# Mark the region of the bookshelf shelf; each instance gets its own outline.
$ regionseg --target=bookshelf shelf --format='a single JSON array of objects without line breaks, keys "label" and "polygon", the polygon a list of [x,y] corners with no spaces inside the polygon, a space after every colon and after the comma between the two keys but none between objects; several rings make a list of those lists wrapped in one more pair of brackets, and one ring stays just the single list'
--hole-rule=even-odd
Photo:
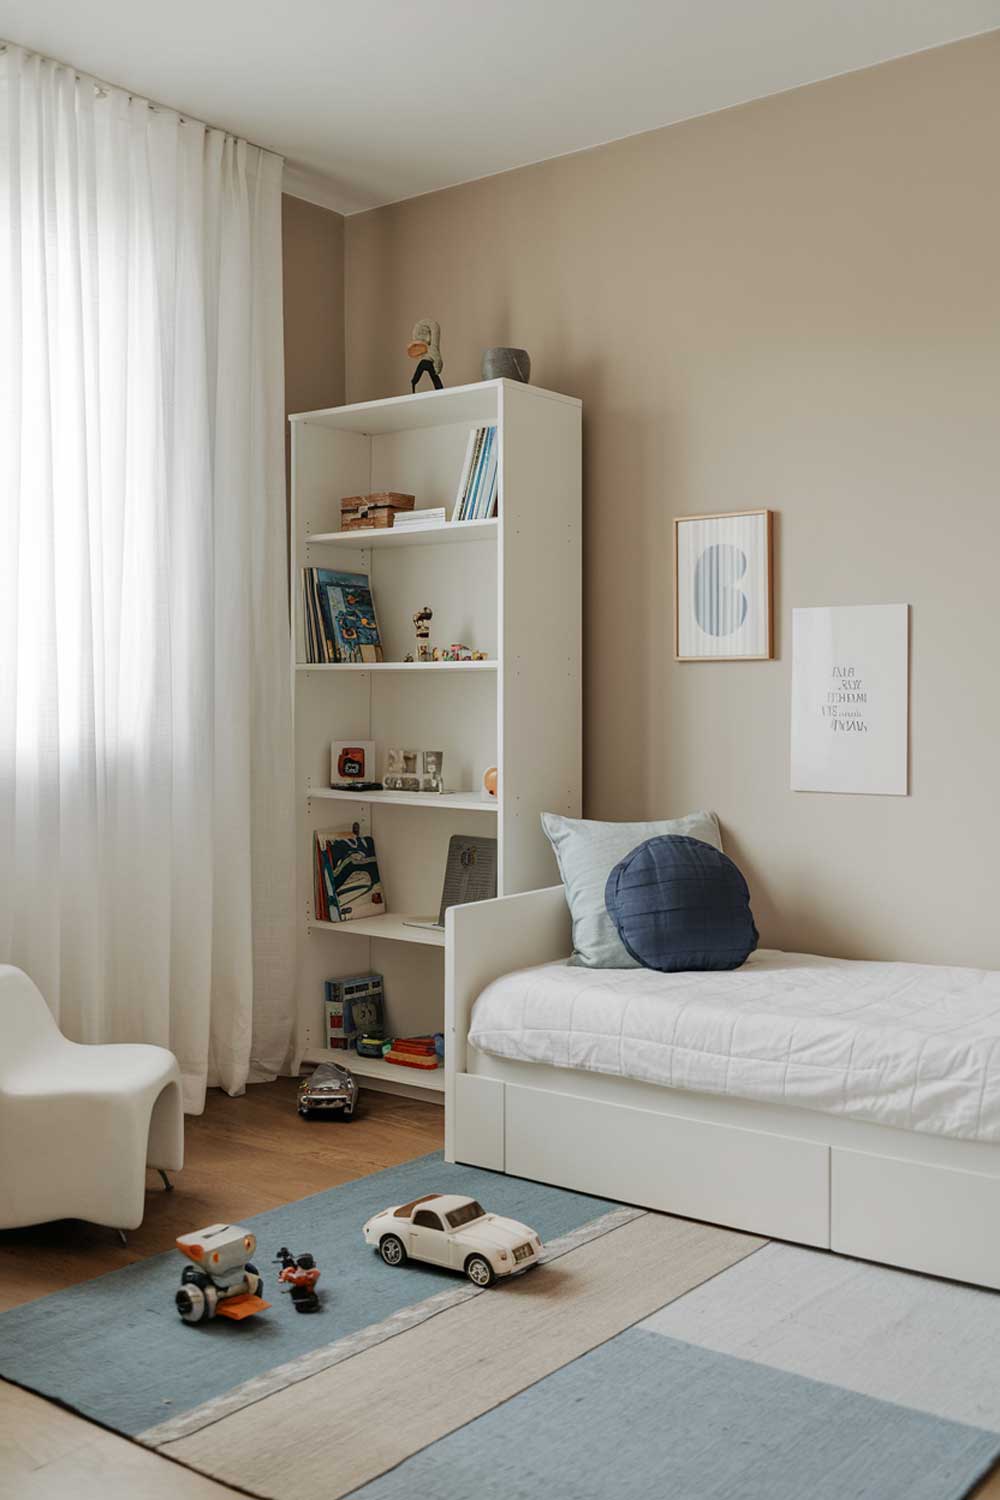
[{"label": "bookshelf shelf", "polygon": [[[444,1101],[448,1066],[429,1074],[326,1050],[323,981],[376,970],[384,979],[388,1035],[414,1035],[444,1031],[445,937],[441,929],[408,927],[400,914],[437,915],[451,839],[457,835],[496,836],[499,896],[555,884],[559,875],[538,815],[546,810],[578,818],[581,810],[581,403],[570,397],[501,379],[293,416],[290,574],[294,624],[290,666],[294,701],[297,877],[297,1053],[302,1059],[342,1061],[374,1088]],[[306,662],[302,569],[329,567],[368,575],[385,657],[380,663]],[[451,509],[470,454],[470,428],[494,427],[484,472],[497,475],[497,515],[489,519],[344,533],[340,527],[341,498],[387,490],[415,495],[415,510]],[[348,827],[354,820],[374,841],[388,913],[343,923],[315,921],[313,901],[314,835]],[[442,751],[446,784],[466,789],[440,795],[398,792],[346,793],[329,788],[331,741],[374,742],[378,779],[390,746]],[[431,647],[461,642],[488,654],[485,661],[403,661],[417,649],[413,615],[429,607]],[[482,774],[496,766],[501,796],[488,802],[479,795]],[[310,685],[310,674],[324,675],[324,686]]]},{"label": "bookshelf shelf", "polygon": [[496,799],[485,800],[476,791],[435,793],[382,790],[363,793],[319,787],[307,789],[306,797],[353,802],[357,804],[392,805],[422,808],[429,811],[444,812],[464,811],[496,815],[498,808]]},{"label": "bookshelf shelf", "polygon": [[348,1050],[319,1047],[309,1053],[308,1060],[338,1062],[360,1078],[379,1080],[390,1086],[389,1092],[402,1085],[432,1090],[443,1094],[445,1086],[445,1070],[442,1066],[435,1069],[415,1069],[387,1063],[382,1059],[364,1057]]},{"label": "bookshelf shelf", "polygon": [[463,544],[479,541],[495,541],[498,535],[498,520],[494,518],[472,521],[449,522],[442,525],[421,527],[409,527],[317,533],[308,534],[305,545],[326,544],[357,550],[380,549],[434,545]]},{"label": "bookshelf shelf", "polygon": [[[327,922],[310,918],[308,927],[321,931],[332,931],[342,936],[402,942],[439,948],[444,946],[444,933],[441,929],[407,926],[405,917],[391,913],[386,913],[380,916],[364,918],[348,922]],[[431,920],[430,915],[415,914],[421,920]]]},{"label": "bookshelf shelf", "polygon": [[318,663],[296,662],[296,670],[302,672],[347,673],[426,672],[449,672],[453,673],[494,672],[498,670],[498,662],[494,660],[480,661],[461,661],[417,662],[392,661],[376,663]]}]

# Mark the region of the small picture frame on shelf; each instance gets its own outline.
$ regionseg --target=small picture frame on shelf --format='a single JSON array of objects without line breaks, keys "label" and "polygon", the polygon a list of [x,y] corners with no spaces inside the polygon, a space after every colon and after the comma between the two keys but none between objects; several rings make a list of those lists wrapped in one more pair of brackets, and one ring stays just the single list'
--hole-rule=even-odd
[{"label": "small picture frame on shelf", "polygon": [[773,655],[772,606],[772,511],[764,509],[681,517],[674,520],[674,640],[676,661],[702,661],[769,660]]},{"label": "small picture frame on shelf", "polygon": [[393,747],[386,751],[386,769],[382,782],[386,790],[414,792],[442,793],[444,789],[443,778],[443,752],[439,750],[428,751]]},{"label": "small picture frame on shelf", "polygon": [[334,740],[331,744],[331,762],[330,785],[334,786],[347,782],[372,782],[375,778],[375,742],[354,738],[353,740]]}]

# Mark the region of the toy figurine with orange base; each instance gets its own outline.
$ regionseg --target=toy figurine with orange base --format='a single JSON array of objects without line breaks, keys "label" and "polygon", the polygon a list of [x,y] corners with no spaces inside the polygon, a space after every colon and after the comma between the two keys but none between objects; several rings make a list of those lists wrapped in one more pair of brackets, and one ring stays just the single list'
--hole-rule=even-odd
[{"label": "toy figurine with orange base", "polygon": [[290,1292],[296,1311],[300,1313],[318,1312],[322,1307],[315,1287],[320,1275],[313,1256],[307,1252],[295,1258],[286,1247],[281,1247],[275,1259],[282,1268],[277,1277],[282,1289]]},{"label": "toy figurine with orange base", "polygon": [[177,1238],[176,1246],[193,1264],[185,1267],[175,1301],[180,1318],[187,1323],[201,1323],[217,1316],[239,1321],[266,1309],[271,1305],[260,1297],[262,1279],[256,1267],[247,1258],[256,1249],[256,1236],[238,1225],[216,1224]]}]

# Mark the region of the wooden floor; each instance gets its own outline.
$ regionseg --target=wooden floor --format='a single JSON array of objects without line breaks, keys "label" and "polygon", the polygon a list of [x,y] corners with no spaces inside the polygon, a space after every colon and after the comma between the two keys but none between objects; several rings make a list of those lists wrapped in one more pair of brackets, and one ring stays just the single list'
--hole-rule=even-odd
[{"label": "wooden floor", "polygon": [[[151,1174],[145,1223],[122,1248],[111,1232],[71,1221],[25,1230],[0,1232],[0,1311],[172,1247],[176,1235],[208,1222],[235,1221],[440,1148],[443,1135],[443,1112],[439,1106],[363,1091],[357,1119],[348,1126],[333,1120],[306,1124],[295,1113],[293,1080],[252,1087],[240,1100],[212,1091],[203,1117],[187,1119],[187,1165],[173,1193],[165,1193]],[[0,1381],[0,1500],[172,1500],[218,1500],[236,1493],[40,1398]],[[975,1500],[1000,1500],[1000,1470],[975,1491]]]},{"label": "wooden floor", "polygon": [[[122,1248],[112,1231],[72,1221],[0,1233],[0,1311],[171,1248],[177,1235],[211,1222],[235,1221],[441,1148],[444,1116],[440,1106],[363,1090],[356,1119],[348,1125],[335,1119],[304,1122],[295,1111],[295,1080],[284,1079],[252,1087],[238,1100],[211,1090],[204,1116],[187,1118],[185,1167],[173,1192],[165,1193],[158,1177],[150,1173],[145,1222]],[[0,1500],[184,1500],[208,1500],[236,1493],[40,1398],[0,1380]]]}]

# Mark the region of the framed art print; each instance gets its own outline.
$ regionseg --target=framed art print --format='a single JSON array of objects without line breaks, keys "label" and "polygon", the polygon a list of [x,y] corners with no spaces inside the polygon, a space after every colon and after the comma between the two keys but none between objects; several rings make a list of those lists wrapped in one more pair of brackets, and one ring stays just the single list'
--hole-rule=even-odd
[{"label": "framed art print", "polygon": [[791,739],[791,790],[905,796],[908,791],[909,608],[905,605],[800,608],[793,610],[793,657]]},{"label": "framed art print", "polygon": [[772,511],[760,510],[675,518],[674,525],[674,614],[675,658],[680,661],[725,660],[766,660],[772,657]]}]

